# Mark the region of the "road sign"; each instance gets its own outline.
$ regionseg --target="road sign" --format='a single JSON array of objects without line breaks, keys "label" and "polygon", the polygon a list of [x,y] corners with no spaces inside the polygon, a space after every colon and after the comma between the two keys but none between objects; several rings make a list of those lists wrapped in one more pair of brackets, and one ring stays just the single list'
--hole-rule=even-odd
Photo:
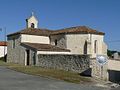
[{"label": "road sign", "polygon": [[106,55],[97,55],[96,59],[98,63],[102,66],[107,63],[107,59]]},{"label": "road sign", "polygon": [[100,74],[102,80],[104,76],[104,68],[103,68],[105,64],[106,64],[108,60],[106,55],[98,55],[97,54],[96,59],[101,68],[101,72],[100,70],[101,74],[100,72],[101,76]]}]

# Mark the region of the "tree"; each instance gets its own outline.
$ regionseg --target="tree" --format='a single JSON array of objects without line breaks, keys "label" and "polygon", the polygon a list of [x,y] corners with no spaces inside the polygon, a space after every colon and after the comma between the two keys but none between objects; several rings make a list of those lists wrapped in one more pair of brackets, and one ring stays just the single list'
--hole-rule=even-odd
[{"label": "tree", "polygon": [[120,52],[111,50],[107,50],[107,55],[110,57],[112,57],[113,54],[117,52],[120,54]]}]

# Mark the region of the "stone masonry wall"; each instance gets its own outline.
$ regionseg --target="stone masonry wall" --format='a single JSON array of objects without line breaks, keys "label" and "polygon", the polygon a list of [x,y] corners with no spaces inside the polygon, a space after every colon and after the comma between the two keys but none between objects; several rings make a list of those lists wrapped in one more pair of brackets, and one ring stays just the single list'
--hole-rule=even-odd
[{"label": "stone masonry wall", "polygon": [[107,63],[104,65],[103,66],[99,65],[96,59],[91,59],[91,65],[92,71],[91,76],[94,78],[103,80],[107,81],[109,77],[108,76],[108,69],[107,71],[108,67],[108,63]]},{"label": "stone masonry wall", "polygon": [[[20,42],[20,35],[13,35],[15,36],[10,36],[7,38],[8,42],[7,49],[7,62],[10,62],[19,63],[20,59],[19,55],[20,57],[19,53],[20,55],[20,46],[19,48]],[[13,49],[13,39],[15,42],[15,46]]]},{"label": "stone masonry wall", "polygon": [[69,71],[73,71],[81,73],[82,72],[88,69],[89,67],[89,61],[90,59],[88,55],[49,55],[39,54],[38,56],[38,60],[37,65],[43,67],[49,68],[58,69]]},{"label": "stone masonry wall", "polygon": [[59,34],[61,35],[56,35],[50,36],[50,43],[51,45],[55,45],[55,40],[57,40],[57,46],[56,44],[57,47],[66,48],[66,38],[64,34]]}]

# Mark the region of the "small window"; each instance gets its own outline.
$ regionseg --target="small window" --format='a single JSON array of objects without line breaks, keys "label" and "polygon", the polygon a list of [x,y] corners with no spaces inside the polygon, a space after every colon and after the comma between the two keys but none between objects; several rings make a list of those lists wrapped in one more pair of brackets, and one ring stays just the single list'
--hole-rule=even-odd
[{"label": "small window", "polygon": [[31,23],[31,28],[34,28],[35,27],[34,23]]},{"label": "small window", "polygon": [[87,46],[87,41],[85,41],[84,46],[84,54],[87,54],[87,50],[88,44]]},{"label": "small window", "polygon": [[13,39],[13,45],[12,45],[14,49],[15,47],[15,39]]},{"label": "small window", "polygon": [[55,39],[55,45],[57,45],[57,39]]},{"label": "small window", "polygon": [[94,43],[94,53],[97,53],[97,40],[95,40]]}]

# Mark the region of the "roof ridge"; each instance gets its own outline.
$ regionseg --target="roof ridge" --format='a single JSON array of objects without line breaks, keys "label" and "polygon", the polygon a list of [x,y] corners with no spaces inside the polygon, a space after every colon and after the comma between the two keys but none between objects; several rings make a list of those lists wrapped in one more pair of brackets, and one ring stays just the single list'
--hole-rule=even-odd
[{"label": "roof ridge", "polygon": [[23,34],[36,35],[41,36],[39,35],[44,36],[48,36],[58,34],[67,34],[74,33],[89,34],[89,33],[92,34],[105,35],[105,33],[101,32],[98,31],[87,26],[73,26],[75,27],[71,27],[57,30],[51,30],[44,28],[46,29],[40,28],[27,28],[14,33],[7,35],[9,36],[19,34]]},{"label": "roof ridge", "polygon": [[84,27],[82,26],[71,26],[73,27],[69,27],[61,29],[55,30],[56,31],[60,30],[71,29],[80,27]]}]

